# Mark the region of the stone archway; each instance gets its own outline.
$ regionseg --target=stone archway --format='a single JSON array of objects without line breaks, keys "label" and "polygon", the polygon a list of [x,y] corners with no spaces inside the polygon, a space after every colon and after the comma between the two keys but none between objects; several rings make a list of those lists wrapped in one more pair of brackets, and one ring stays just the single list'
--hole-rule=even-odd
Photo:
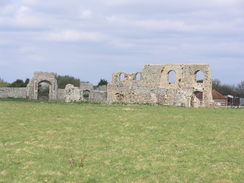
[{"label": "stone archway", "polygon": [[49,101],[56,101],[57,99],[57,94],[58,86],[56,78],[54,73],[40,72],[36,72],[35,71],[34,76],[30,81],[27,86],[27,98],[30,99],[37,100],[38,98],[38,88],[40,83],[44,82],[48,82],[49,84]]},{"label": "stone archway", "polygon": [[38,88],[38,100],[43,100],[41,101],[49,100],[50,88],[50,83],[47,81],[41,81],[40,83],[39,81]]}]

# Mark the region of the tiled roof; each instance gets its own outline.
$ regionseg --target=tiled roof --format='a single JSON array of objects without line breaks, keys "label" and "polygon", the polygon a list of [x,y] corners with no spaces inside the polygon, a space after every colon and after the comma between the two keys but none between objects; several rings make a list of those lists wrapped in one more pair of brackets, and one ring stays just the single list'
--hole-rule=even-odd
[{"label": "tiled roof", "polygon": [[215,90],[212,90],[212,93],[213,99],[225,99],[225,98],[222,94]]}]

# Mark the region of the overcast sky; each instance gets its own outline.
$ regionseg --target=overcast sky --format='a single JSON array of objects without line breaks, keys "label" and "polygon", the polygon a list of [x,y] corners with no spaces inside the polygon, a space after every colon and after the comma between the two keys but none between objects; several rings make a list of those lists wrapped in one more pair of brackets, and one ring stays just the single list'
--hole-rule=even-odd
[{"label": "overcast sky", "polygon": [[86,1],[78,0],[0,0],[0,77],[10,82],[18,78],[23,79],[32,77],[34,71],[42,71],[53,72],[63,75],[71,75],[79,78],[83,81],[89,81],[96,85],[101,77],[110,81],[112,73],[121,71],[128,72],[142,71],[144,64],[189,63],[207,63],[211,66],[214,78],[218,78],[224,83],[235,84],[244,79],[244,0],[90,0]]}]

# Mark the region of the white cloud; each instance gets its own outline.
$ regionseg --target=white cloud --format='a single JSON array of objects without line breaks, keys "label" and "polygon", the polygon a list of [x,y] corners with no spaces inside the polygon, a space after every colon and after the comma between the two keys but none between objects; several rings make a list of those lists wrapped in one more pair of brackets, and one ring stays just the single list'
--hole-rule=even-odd
[{"label": "white cloud", "polygon": [[[63,65],[67,64],[66,55],[71,56],[73,61],[78,63],[82,59],[93,64],[101,64],[101,67],[93,72],[109,69],[114,72],[114,66],[118,65],[116,61],[121,61],[119,66],[124,65],[123,69],[131,69],[132,62],[142,65],[148,63],[161,63],[173,61],[174,62],[202,61],[210,63],[214,63],[226,57],[230,58],[230,64],[239,60],[243,60],[244,54],[242,50],[244,39],[243,35],[244,29],[244,0],[186,0],[182,1],[178,0],[93,0],[86,1],[74,0],[53,0],[49,1],[37,0],[30,0],[0,1],[0,52],[0,62],[10,62],[11,60],[21,60],[21,56],[27,62],[34,60],[42,59],[53,64],[56,70],[56,62],[63,62],[59,66],[61,70],[65,71],[68,69]],[[86,75],[94,79],[96,75],[85,70]],[[3,72],[12,68],[4,67]],[[238,67],[240,74],[244,68]],[[33,70],[38,66],[33,63]],[[112,66],[100,63],[111,63]],[[46,57],[39,59],[38,55]],[[74,68],[70,66],[72,74]],[[75,42],[79,44],[67,44]],[[22,48],[16,51],[16,47]],[[31,50],[34,46],[37,50]],[[38,57],[29,57],[35,55]]]},{"label": "white cloud", "polygon": [[18,6],[14,4],[9,4],[11,5],[4,6],[0,12],[0,14],[5,15],[5,16],[10,15],[14,13],[15,13],[18,8]]},{"label": "white cloud", "polygon": [[48,33],[47,38],[49,40],[56,41],[67,42],[71,42],[88,41],[101,41],[104,37],[101,33],[93,32],[84,32],[76,30],[63,30],[65,31],[60,31]]},{"label": "white cloud", "polygon": [[38,0],[23,0],[21,1],[25,4],[31,5],[34,5],[38,3]]},{"label": "white cloud", "polygon": [[24,27],[36,27],[42,25],[44,21],[43,21],[41,17],[36,15],[28,6],[18,6],[20,7],[13,5],[14,6],[10,6],[12,5],[5,7],[4,12],[3,10],[4,16],[0,17],[0,25],[4,26],[19,27],[17,26]]},{"label": "white cloud", "polygon": [[125,27],[135,27],[146,30],[161,30],[168,31],[172,30],[177,31],[187,31],[194,30],[194,26],[188,25],[183,21],[177,20],[171,20],[163,19],[159,20],[155,19],[141,19],[143,20],[130,19],[119,17],[112,16],[110,17],[106,17],[107,22],[110,24],[114,24],[118,26]]},{"label": "white cloud", "polygon": [[127,27],[128,29],[132,29],[137,28],[141,30],[158,31],[175,31],[192,32],[194,31],[199,33],[202,32],[207,32],[205,31],[216,33],[216,32],[223,33],[223,32],[228,33],[234,33],[239,32],[239,33],[244,31],[244,24],[243,20],[238,19],[234,21],[230,22],[220,21],[213,21],[215,20],[201,22],[200,20],[196,23],[192,22],[190,23],[180,19],[179,20],[169,19],[131,19],[122,17],[110,16],[105,18],[107,19],[106,20],[109,24],[118,26],[123,27]]},{"label": "white cloud", "polygon": [[93,14],[91,10],[87,9],[87,10],[82,11],[80,15],[80,18],[84,19],[91,18]]}]

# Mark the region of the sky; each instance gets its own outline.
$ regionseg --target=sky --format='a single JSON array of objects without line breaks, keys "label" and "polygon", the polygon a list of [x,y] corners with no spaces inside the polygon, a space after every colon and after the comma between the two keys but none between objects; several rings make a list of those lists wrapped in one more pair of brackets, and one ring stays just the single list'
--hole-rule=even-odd
[{"label": "sky", "polygon": [[48,1],[38,0],[0,0],[0,77],[6,81],[11,82],[17,79],[31,78],[34,71],[53,72],[62,75],[70,75],[95,84],[102,78],[111,81],[113,72],[140,72],[146,64],[158,64],[177,63],[188,64],[193,63],[200,64],[205,63],[211,66],[213,77],[220,79],[222,83],[237,84],[244,79],[244,0],[146,0],[91,0],[87,1],[77,0],[52,0]]}]

